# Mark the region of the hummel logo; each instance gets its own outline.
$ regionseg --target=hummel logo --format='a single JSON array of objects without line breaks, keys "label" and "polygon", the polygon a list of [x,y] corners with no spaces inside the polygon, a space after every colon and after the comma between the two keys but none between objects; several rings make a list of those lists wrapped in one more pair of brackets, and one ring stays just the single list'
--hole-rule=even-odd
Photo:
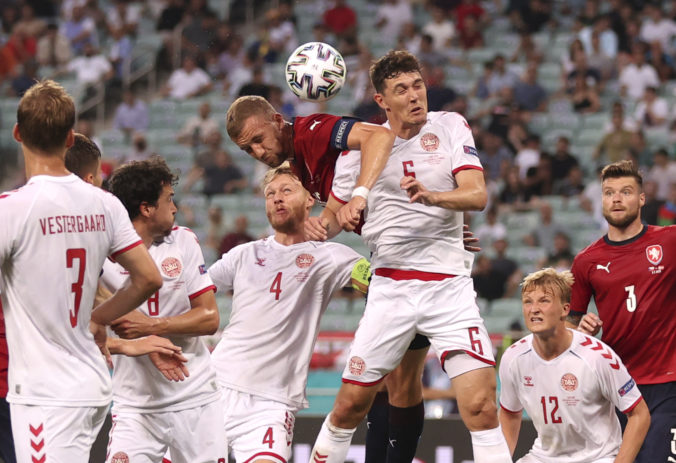
[{"label": "hummel logo", "polygon": [[605,266],[598,264],[597,265],[596,269],[601,269],[605,270],[608,274],[610,273],[609,266],[611,263],[612,262],[608,262]]},{"label": "hummel logo", "polygon": [[316,126],[317,125],[321,123],[321,122],[322,121],[314,120],[309,129],[311,132]]},{"label": "hummel logo", "polygon": [[264,262],[265,262],[266,259],[264,258],[255,258],[256,260],[255,264],[261,266],[265,266]]}]

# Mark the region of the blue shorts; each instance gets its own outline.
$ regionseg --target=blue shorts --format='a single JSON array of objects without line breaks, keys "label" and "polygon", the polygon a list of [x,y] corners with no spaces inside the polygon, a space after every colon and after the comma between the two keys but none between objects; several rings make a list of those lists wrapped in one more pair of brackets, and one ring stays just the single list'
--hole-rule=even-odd
[{"label": "blue shorts", "polygon": [[[639,385],[640,391],[649,409],[651,416],[651,424],[635,463],[659,463],[676,460],[676,381],[667,383]],[[618,413],[623,432],[627,422],[627,417],[622,413]]]},{"label": "blue shorts", "polygon": [[16,463],[15,453],[11,428],[10,412],[9,405],[4,397],[0,397],[0,459],[4,460],[5,463]]}]

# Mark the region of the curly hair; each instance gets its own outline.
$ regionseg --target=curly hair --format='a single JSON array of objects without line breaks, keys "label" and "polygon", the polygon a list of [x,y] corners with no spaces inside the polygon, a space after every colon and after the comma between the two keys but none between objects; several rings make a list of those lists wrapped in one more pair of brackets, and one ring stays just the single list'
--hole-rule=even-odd
[{"label": "curly hair", "polygon": [[421,65],[415,56],[409,52],[401,50],[392,50],[372,64],[369,70],[370,79],[374,87],[378,93],[382,93],[385,88],[385,81],[396,77],[403,73],[416,72],[421,73]]},{"label": "curly hair", "polygon": [[135,219],[140,213],[140,206],[144,203],[156,205],[164,187],[176,185],[178,178],[170,169],[164,159],[159,156],[153,156],[147,160],[141,161],[132,161],[116,169],[109,180],[109,189],[122,203],[128,212],[130,219]]}]

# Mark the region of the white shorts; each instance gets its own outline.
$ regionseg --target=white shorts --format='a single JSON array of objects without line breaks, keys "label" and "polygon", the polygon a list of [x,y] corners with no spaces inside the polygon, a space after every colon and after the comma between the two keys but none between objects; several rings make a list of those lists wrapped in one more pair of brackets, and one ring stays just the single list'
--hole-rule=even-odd
[{"label": "white shorts", "polygon": [[226,436],[236,462],[241,463],[253,461],[259,458],[273,461],[277,463],[285,463],[289,461],[292,453],[292,443],[296,409],[282,403],[224,387],[223,388]]},{"label": "white shorts", "polygon": [[[519,459],[516,463],[544,463],[544,461],[537,458],[531,454],[528,454],[523,457]],[[616,459],[611,457],[612,458],[603,458],[598,460],[594,460],[594,461],[590,463],[613,463]]]},{"label": "white shorts", "polygon": [[42,462],[46,460],[50,463],[88,463],[90,451],[105,419],[109,406],[93,407],[57,407],[34,405],[10,404],[11,421],[13,438],[18,462]]},{"label": "white shorts", "polygon": [[166,451],[170,450],[172,463],[227,463],[227,444],[223,427],[223,418],[222,403],[220,399],[204,405],[179,411],[152,413],[141,413],[125,411],[113,413],[106,460],[107,463],[153,463],[161,462]]},{"label": "white shorts", "polygon": [[495,365],[490,339],[479,313],[471,278],[462,275],[437,281],[426,281],[415,279],[399,280],[376,275],[371,280],[366,308],[355,335],[343,376],[343,381],[355,384],[369,386],[377,383],[398,365],[416,333],[427,336],[432,346],[439,355],[442,367],[449,353],[458,351],[465,352],[472,360],[461,362],[465,367],[464,371],[447,371],[450,377],[478,368]]}]

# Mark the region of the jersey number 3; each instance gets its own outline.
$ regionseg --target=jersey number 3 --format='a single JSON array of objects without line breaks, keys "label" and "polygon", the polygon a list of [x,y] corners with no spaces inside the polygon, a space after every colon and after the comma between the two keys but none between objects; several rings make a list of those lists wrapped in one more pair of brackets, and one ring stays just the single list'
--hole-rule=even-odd
[{"label": "jersey number 3", "polygon": [[84,280],[86,261],[86,250],[82,248],[66,249],[66,268],[74,268],[75,260],[78,260],[78,276],[76,281],[71,286],[71,290],[74,295],[74,299],[73,308],[70,312],[70,323],[73,328],[77,326],[78,317],[82,296],[82,287]]}]

